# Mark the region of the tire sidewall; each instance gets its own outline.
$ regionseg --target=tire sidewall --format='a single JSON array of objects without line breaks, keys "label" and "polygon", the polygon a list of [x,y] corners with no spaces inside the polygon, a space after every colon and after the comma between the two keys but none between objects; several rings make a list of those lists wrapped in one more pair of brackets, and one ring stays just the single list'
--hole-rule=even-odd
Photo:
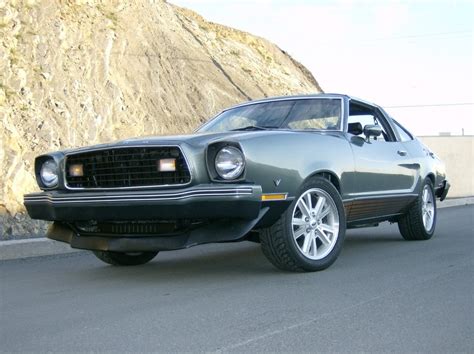
[{"label": "tire sidewall", "polygon": [[[313,177],[304,182],[301,186],[296,197],[284,214],[285,241],[289,251],[300,267],[306,270],[321,270],[326,268],[332,264],[337,258],[341,251],[344,242],[346,227],[346,220],[344,208],[341,198],[338,191],[330,182],[323,178],[319,177]],[[318,188],[324,190],[333,200],[339,215],[339,227],[338,238],[332,250],[322,259],[314,260],[308,258],[303,255],[299,249],[293,236],[293,225],[292,227],[293,212],[296,204],[301,195],[306,191],[314,188]]]},{"label": "tire sidewall", "polygon": [[106,263],[117,266],[132,266],[141,265],[147,263],[153,259],[158,253],[158,251],[153,251],[139,252],[136,254],[130,254],[125,252],[103,251],[93,251],[97,258],[101,260]]}]

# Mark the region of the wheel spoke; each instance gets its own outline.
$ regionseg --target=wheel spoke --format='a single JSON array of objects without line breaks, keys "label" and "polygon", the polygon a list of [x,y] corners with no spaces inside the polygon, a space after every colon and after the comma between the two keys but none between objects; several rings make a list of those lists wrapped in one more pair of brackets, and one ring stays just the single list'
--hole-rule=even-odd
[{"label": "wheel spoke", "polygon": [[314,212],[317,218],[322,218],[319,216],[325,204],[326,200],[326,198],[322,196],[320,196],[317,201],[316,205],[314,209]]},{"label": "wheel spoke", "polygon": [[306,221],[302,218],[293,218],[292,222],[293,226],[299,226],[306,225]]},{"label": "wheel spoke", "polygon": [[425,204],[428,202],[428,191],[426,188],[423,190],[423,194],[422,199]]},{"label": "wheel spoke", "polygon": [[331,242],[330,238],[326,235],[324,231],[320,229],[317,229],[317,233],[320,239],[324,244],[329,245]]},{"label": "wheel spoke", "polygon": [[295,240],[299,238],[303,235],[304,235],[306,230],[305,229],[304,227],[300,227],[297,231],[294,231],[294,236]]},{"label": "wheel spoke", "polygon": [[308,217],[310,217],[310,211],[307,206],[304,202],[303,199],[300,199],[298,202],[298,206],[302,214]]},{"label": "wheel spoke", "polygon": [[325,206],[327,207],[323,210],[321,212],[319,216],[320,219],[323,219],[325,217],[331,212],[331,208],[329,206]]},{"label": "wheel spoke", "polygon": [[302,250],[304,254],[308,254],[309,252],[310,247],[312,238],[313,238],[311,233],[307,233],[308,234],[305,234],[304,244],[303,242]]},{"label": "wheel spoke", "polygon": [[331,232],[329,233],[334,234],[336,229],[337,226],[338,228],[338,225],[334,224],[335,225],[331,226],[327,224],[321,224],[320,226],[319,224],[319,229],[323,231],[324,232]]},{"label": "wheel spoke", "polygon": [[426,212],[426,219],[427,221],[425,227],[426,225],[426,229],[430,229],[433,222],[434,218],[433,211],[429,209]]},{"label": "wheel spoke", "polygon": [[311,244],[312,255],[314,258],[317,254],[317,247],[316,238],[314,237],[312,237]]},{"label": "wheel spoke", "polygon": [[312,204],[312,200],[311,193],[310,195],[309,193],[305,195],[305,202],[306,202],[305,204],[307,205],[308,209],[309,210],[313,209]]}]

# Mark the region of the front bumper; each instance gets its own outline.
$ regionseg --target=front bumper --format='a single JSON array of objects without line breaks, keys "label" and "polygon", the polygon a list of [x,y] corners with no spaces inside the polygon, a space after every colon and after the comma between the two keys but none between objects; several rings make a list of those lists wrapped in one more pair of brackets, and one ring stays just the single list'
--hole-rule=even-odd
[{"label": "front bumper", "polygon": [[208,218],[212,219],[227,218],[252,220],[258,217],[261,207],[262,190],[260,186],[252,185],[200,185],[191,188],[168,190],[87,192],[81,191],[51,191],[29,194],[24,196],[24,204],[31,218],[52,221],[82,221],[91,220],[104,221],[129,220],[191,219]]},{"label": "front bumper", "polygon": [[257,217],[252,220],[237,219],[233,220],[226,219],[222,220],[216,220],[205,224],[201,227],[187,230],[173,234],[152,236],[150,235],[120,235],[82,234],[76,229],[67,224],[59,222],[54,222],[50,227],[47,234],[48,238],[70,244],[71,247],[81,249],[120,252],[136,252],[173,250],[185,248],[201,244],[219,242],[231,242],[243,239],[264,216],[267,212],[269,208],[264,206],[260,211]]}]

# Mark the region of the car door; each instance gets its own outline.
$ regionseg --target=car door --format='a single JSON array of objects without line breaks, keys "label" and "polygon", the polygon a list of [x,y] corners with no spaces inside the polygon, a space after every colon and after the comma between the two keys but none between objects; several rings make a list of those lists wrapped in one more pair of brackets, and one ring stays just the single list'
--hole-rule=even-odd
[{"label": "car door", "polygon": [[[356,187],[351,196],[355,200],[378,200],[369,204],[365,203],[362,207],[365,213],[359,216],[385,215],[395,213],[413,192],[419,171],[419,165],[412,162],[407,150],[397,138],[384,114],[376,107],[363,107],[363,109],[354,109],[350,111],[348,119],[349,127],[348,137],[353,151],[355,168],[354,179]],[[358,124],[362,127],[368,124],[376,124],[382,128],[382,135],[378,137],[366,137],[364,133],[356,134],[351,134],[351,124]]]}]

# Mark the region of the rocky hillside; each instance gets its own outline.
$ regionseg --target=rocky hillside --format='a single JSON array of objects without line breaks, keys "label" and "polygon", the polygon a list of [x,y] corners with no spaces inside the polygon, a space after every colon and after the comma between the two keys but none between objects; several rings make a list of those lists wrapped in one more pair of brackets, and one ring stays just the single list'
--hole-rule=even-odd
[{"label": "rocky hillside", "polygon": [[30,222],[23,214],[22,195],[37,189],[33,173],[33,158],[40,153],[63,148],[94,144],[133,136],[169,134],[188,132],[224,107],[241,101],[268,96],[321,91],[317,82],[305,68],[276,46],[264,39],[220,25],[208,22],[195,13],[161,1],[148,1],[142,0],[131,2],[83,0],[56,1],[52,0],[0,0],[0,102],[1,130],[0,169],[2,176],[0,183],[0,239],[8,238],[11,234],[24,235],[44,232],[44,224]]}]

